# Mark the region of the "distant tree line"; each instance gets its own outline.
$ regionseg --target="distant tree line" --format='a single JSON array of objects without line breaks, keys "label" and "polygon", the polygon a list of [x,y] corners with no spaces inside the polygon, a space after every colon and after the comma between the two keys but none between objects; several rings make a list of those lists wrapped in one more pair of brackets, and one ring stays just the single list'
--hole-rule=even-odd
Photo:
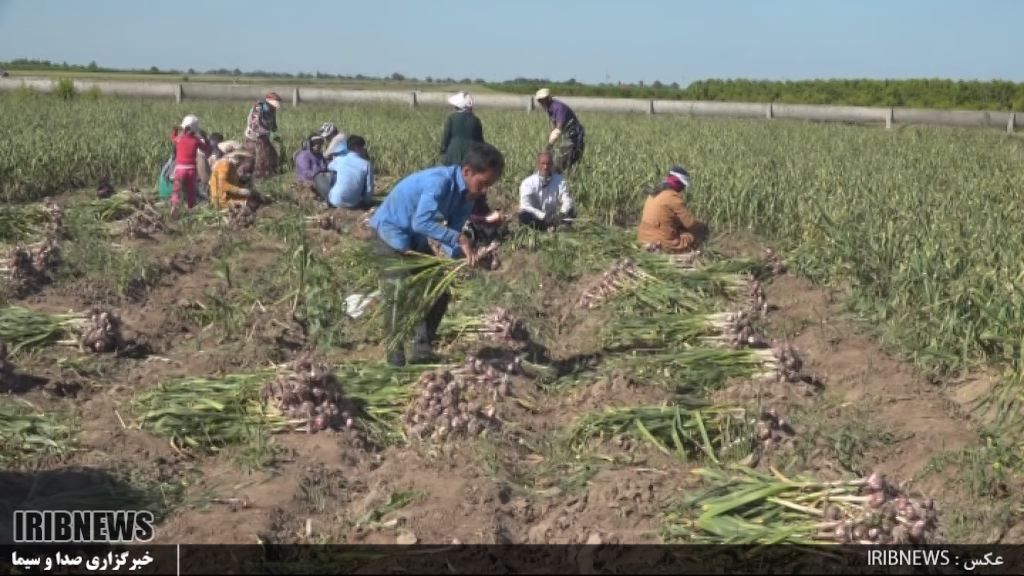
[{"label": "distant tree line", "polygon": [[259,70],[219,69],[200,71],[151,68],[126,70],[101,67],[94,62],[84,65],[51,62],[47,60],[18,59],[0,63],[0,68],[13,71],[25,70],[178,75],[186,82],[189,76],[211,75],[309,81],[319,80],[411,83],[472,86],[479,85],[514,94],[531,94],[541,87],[551,88],[557,95],[638,98],[646,99],[763,102],[802,104],[909,107],[948,109],[979,109],[1024,111],[1024,84],[1005,81],[958,81],[943,79],[876,80],[864,79],[832,79],[792,81],[722,80],[715,79],[696,81],[683,88],[677,82],[583,84],[573,79],[565,81],[553,81],[541,78],[517,78],[502,82],[488,82],[479,78],[428,77],[420,79],[397,73],[384,77],[332,74],[318,72],[285,73]]},{"label": "distant tree line", "polygon": [[875,80],[861,79],[839,79],[796,81],[712,80],[695,81],[683,89],[676,84],[667,85],[657,82],[650,84],[585,85],[572,81],[559,83],[540,80],[517,79],[492,85],[496,89],[521,94],[530,94],[543,85],[564,96],[591,96],[675,100],[687,100],[866,106],[907,107],[949,109],[1015,110],[1024,112],[1024,84],[1005,81],[958,81],[942,79]]}]

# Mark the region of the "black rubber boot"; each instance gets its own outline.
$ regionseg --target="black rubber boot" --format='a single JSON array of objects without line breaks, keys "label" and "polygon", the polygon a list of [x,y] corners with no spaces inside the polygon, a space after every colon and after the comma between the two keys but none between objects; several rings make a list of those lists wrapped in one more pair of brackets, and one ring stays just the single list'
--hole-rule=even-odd
[{"label": "black rubber boot", "polygon": [[425,320],[426,332],[427,341],[431,344],[436,343],[439,329],[444,316],[447,311],[451,297],[450,293],[444,292],[439,298],[432,307]]},{"label": "black rubber boot", "polygon": [[387,356],[387,362],[390,366],[398,368],[404,367],[406,364],[406,360],[403,348],[402,350],[400,347],[399,349],[389,352]]},{"label": "black rubber boot", "polygon": [[425,322],[419,325],[416,330],[415,338],[412,349],[411,363],[416,364],[425,364],[436,363],[437,357],[433,351],[429,330]]}]

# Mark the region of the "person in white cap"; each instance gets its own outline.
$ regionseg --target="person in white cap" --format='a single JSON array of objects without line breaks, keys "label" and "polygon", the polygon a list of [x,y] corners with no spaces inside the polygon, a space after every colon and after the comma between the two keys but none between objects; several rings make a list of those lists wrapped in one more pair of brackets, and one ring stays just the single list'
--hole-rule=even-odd
[{"label": "person in white cap", "polygon": [[686,206],[683,195],[690,186],[690,176],[686,170],[677,165],[672,167],[661,184],[651,189],[645,202],[638,232],[638,242],[651,249],[669,253],[677,253],[688,252],[697,248],[706,236],[706,227],[693,216]]},{"label": "person in white cap", "polygon": [[198,176],[197,167],[197,156],[200,151],[208,155],[210,151],[209,145],[200,134],[198,117],[189,115],[184,118],[179,127],[174,128],[171,135],[171,139],[175,146],[175,157],[172,194],[170,198],[171,210],[172,215],[176,213],[183,191],[187,206],[191,209],[196,204],[197,180]]},{"label": "person in white cap", "polygon": [[548,150],[554,153],[555,173],[564,173],[581,160],[585,146],[585,135],[584,128],[571,108],[563,102],[552,97],[549,89],[543,88],[536,92],[535,99],[548,115],[552,128],[548,138]]},{"label": "person in white cap", "polygon": [[441,153],[443,166],[461,166],[464,155],[470,144],[474,142],[484,143],[483,129],[481,121],[473,112],[473,97],[463,90],[449,97],[448,102],[456,109],[447,119],[444,126],[441,143]]},{"label": "person in white cap", "polygon": [[281,97],[274,92],[268,92],[263,99],[255,103],[250,111],[245,132],[245,148],[255,157],[255,167],[253,177],[258,178],[266,178],[276,173],[279,165],[279,157],[278,152],[271,143],[271,139],[281,145],[281,139],[276,133],[278,129],[276,121],[276,114],[281,105]]},{"label": "person in white cap", "polygon": [[[448,102],[456,110],[447,118],[443,132],[441,146],[442,164],[446,166],[461,166],[466,152],[472,143],[485,143],[482,124],[473,111],[474,101],[472,95],[465,91],[461,91],[448,98]],[[485,197],[481,196],[476,201],[466,228],[473,238],[484,240],[493,237],[505,222],[504,214],[490,208]]]},{"label": "person in white cap", "polygon": [[340,132],[334,124],[330,122],[326,122],[321,125],[319,133],[326,143],[323,152],[325,159],[329,162],[336,156],[344,155],[347,151],[346,145],[348,136],[344,133]]}]

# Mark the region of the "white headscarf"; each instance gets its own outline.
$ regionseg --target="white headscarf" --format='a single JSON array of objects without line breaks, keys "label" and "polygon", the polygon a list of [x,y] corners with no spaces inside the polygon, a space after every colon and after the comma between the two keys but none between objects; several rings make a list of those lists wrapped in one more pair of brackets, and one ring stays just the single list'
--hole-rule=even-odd
[{"label": "white headscarf", "polygon": [[688,173],[686,170],[679,167],[674,167],[669,171],[669,175],[679,180],[687,189],[690,188],[690,178]]},{"label": "white headscarf", "polygon": [[467,92],[461,91],[448,98],[448,101],[452,106],[461,111],[472,109],[474,104],[473,97]]},{"label": "white headscarf", "polygon": [[199,120],[197,116],[189,114],[183,119],[181,124],[181,128],[186,129],[190,129],[194,131],[197,131],[199,127]]}]

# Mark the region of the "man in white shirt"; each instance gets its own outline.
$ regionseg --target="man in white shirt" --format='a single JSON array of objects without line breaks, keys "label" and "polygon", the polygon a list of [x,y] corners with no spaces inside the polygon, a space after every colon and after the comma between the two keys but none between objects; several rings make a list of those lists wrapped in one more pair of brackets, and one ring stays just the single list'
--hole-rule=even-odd
[{"label": "man in white shirt", "polygon": [[543,152],[537,156],[537,171],[522,182],[520,188],[520,201],[519,220],[522,224],[543,230],[559,225],[564,221],[576,218],[576,208],[563,175],[552,173],[553,163],[552,155],[548,152]]}]

